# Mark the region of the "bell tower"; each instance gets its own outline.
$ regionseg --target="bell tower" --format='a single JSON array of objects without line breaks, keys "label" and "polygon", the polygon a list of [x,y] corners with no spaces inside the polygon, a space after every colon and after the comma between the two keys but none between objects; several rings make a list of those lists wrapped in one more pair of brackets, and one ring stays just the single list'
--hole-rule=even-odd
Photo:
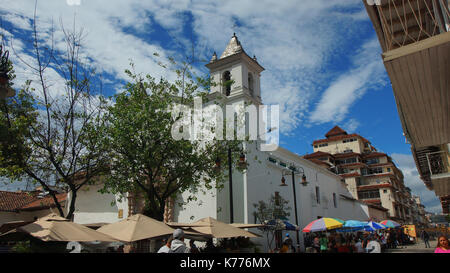
[{"label": "bell tower", "polygon": [[214,51],[214,53],[210,61],[206,66],[210,70],[211,80],[213,84],[211,87],[211,94],[221,95],[232,101],[242,100],[249,101],[257,105],[262,104],[261,98],[260,81],[260,73],[265,70],[257,61],[256,57],[251,58],[244,50],[236,35],[234,34],[219,59]]}]

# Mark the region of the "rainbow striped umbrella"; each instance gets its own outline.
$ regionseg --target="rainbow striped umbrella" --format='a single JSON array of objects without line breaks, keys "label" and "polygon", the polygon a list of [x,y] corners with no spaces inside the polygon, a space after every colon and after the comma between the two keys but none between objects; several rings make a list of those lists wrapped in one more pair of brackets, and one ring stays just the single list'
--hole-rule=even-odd
[{"label": "rainbow striped umbrella", "polygon": [[381,224],[389,228],[394,228],[402,226],[398,223],[394,221],[390,220],[385,220],[381,222]]},{"label": "rainbow striped umbrella", "polygon": [[342,220],[334,218],[322,218],[315,220],[308,224],[303,230],[303,232],[313,232],[324,231],[332,229],[341,228],[345,222]]}]

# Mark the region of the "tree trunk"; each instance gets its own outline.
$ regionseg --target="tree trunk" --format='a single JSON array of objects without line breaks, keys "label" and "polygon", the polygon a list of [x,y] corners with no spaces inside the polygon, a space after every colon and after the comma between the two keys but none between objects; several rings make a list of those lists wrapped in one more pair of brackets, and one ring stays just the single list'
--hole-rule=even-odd
[{"label": "tree trunk", "polygon": [[66,219],[72,220],[71,219],[75,210],[75,203],[77,196],[77,192],[74,186],[70,185],[70,190],[72,194],[71,197],[70,205],[68,215],[67,213]]},{"label": "tree trunk", "polygon": [[[158,205],[158,202],[152,201],[154,202],[149,201],[149,205],[145,210],[144,208],[143,214],[156,220],[160,221],[164,221],[165,201],[166,200],[162,200],[164,201],[163,203]],[[153,200],[154,197],[149,194],[147,194],[148,196],[147,195],[148,200]]]}]

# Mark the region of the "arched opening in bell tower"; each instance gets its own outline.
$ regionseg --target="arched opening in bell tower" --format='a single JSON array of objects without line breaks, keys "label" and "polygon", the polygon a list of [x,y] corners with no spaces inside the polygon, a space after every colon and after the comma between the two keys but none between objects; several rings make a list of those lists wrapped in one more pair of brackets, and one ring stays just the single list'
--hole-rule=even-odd
[{"label": "arched opening in bell tower", "polygon": [[254,84],[253,77],[251,73],[248,73],[248,88],[251,95],[252,97],[254,93]]},{"label": "arched opening in bell tower", "polygon": [[225,95],[228,96],[230,95],[231,91],[231,83],[232,85],[231,78],[231,73],[229,71],[225,71],[223,74],[223,82],[225,90]]}]

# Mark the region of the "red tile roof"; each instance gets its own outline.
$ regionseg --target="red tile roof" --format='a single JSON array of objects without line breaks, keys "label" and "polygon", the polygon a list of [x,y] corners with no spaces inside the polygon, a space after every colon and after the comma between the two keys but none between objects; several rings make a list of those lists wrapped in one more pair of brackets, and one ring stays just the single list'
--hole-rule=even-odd
[{"label": "red tile roof", "polygon": [[380,163],[374,164],[370,164],[367,166],[371,168],[375,167],[379,167],[384,166],[389,167],[387,166],[396,167],[393,163],[389,162],[386,163]]},{"label": "red tile roof", "polygon": [[367,185],[359,186],[357,188],[358,191],[363,190],[377,189],[382,188],[392,187],[392,185],[388,183],[384,183],[384,184],[371,185]]},{"label": "red tile roof", "polygon": [[334,157],[337,158],[343,158],[352,157],[359,156],[360,158],[361,154],[352,152],[348,153],[340,153],[334,154]]},{"label": "red tile roof", "polygon": [[364,163],[358,162],[356,163],[352,163],[342,164],[338,164],[338,166],[343,167],[348,167],[359,166],[366,167],[368,166]]},{"label": "red tile roof", "polygon": [[[0,191],[0,211],[8,211],[13,212],[23,210],[30,210],[51,207],[55,205],[51,196],[46,196],[42,198],[38,198],[37,192],[16,192]],[[56,195],[59,202],[62,202],[66,200],[66,193]]]},{"label": "red tile roof", "polygon": [[358,177],[362,175],[356,172],[352,172],[354,173],[340,174],[340,176],[344,178],[351,177]]},{"label": "red tile roof", "polygon": [[340,126],[336,126],[332,128],[325,136],[328,138],[333,136],[342,135],[347,135],[347,132],[339,127]]},{"label": "red tile roof", "polygon": [[35,196],[31,194],[28,192],[16,192],[0,191],[0,211],[15,211],[21,207],[35,200]]},{"label": "red tile roof", "polygon": [[330,168],[331,166],[331,165],[327,163],[317,159],[313,158],[309,159],[308,160],[318,165],[323,166],[327,168]]},{"label": "red tile roof", "polygon": [[370,152],[372,153],[365,154],[364,153],[363,158],[372,158],[376,157],[387,156],[387,154],[378,152]]},{"label": "red tile roof", "polygon": [[[32,210],[46,208],[55,206],[55,203],[52,197],[53,196],[48,195],[44,197],[36,200],[20,208],[22,210]],[[58,194],[55,195],[57,199],[60,204],[65,201],[66,201],[67,195],[66,193],[62,193]]]},{"label": "red tile roof", "polygon": [[319,152],[315,152],[311,154],[306,154],[308,155],[302,156],[306,159],[309,159],[314,158],[328,156],[328,157],[332,157],[334,156],[329,153],[323,152],[321,151],[317,151]]},{"label": "red tile roof", "polygon": [[380,177],[389,176],[394,177],[396,176],[392,173],[379,173],[377,174],[368,174],[364,176],[367,177],[378,177],[376,176]]},{"label": "red tile roof", "polygon": [[371,143],[366,139],[357,134],[348,134],[346,135],[341,135],[331,136],[325,139],[322,139],[313,141],[313,145],[316,144],[328,142],[333,141],[341,140],[350,138],[357,137],[361,138],[364,141],[362,142],[366,142]]}]

